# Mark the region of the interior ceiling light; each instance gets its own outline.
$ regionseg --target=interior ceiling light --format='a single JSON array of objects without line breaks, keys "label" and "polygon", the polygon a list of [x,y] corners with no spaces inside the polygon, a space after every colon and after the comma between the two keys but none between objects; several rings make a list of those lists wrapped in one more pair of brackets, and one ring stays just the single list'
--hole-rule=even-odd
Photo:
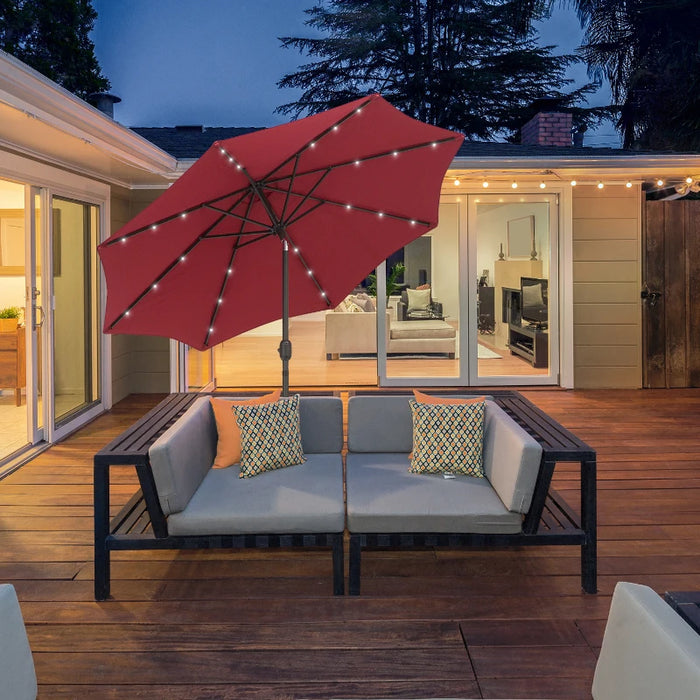
[{"label": "interior ceiling light", "polygon": [[572,179],[570,183],[572,187],[575,187],[577,185],[577,181],[574,179]]},{"label": "interior ceiling light", "polygon": [[695,179],[689,176],[685,178],[685,183],[689,185],[692,185]]},{"label": "interior ceiling light", "polygon": [[632,187],[632,183],[631,181],[627,181],[625,186],[628,188],[630,188]]},{"label": "interior ceiling light", "polygon": [[488,188],[489,187],[489,183],[485,178],[482,183],[482,187],[484,188]]},{"label": "interior ceiling light", "polygon": [[662,187],[664,184],[664,180],[660,178],[656,181],[657,186]]},{"label": "interior ceiling light", "polygon": [[455,186],[459,186],[460,184],[460,180],[457,178],[455,178],[454,183]]},{"label": "interior ceiling light", "polygon": [[545,189],[546,187],[546,185],[544,181],[541,181],[539,185],[540,189]]},{"label": "interior ceiling light", "polygon": [[597,184],[597,188],[599,189],[603,189],[604,187],[604,183],[601,181],[600,180]]},{"label": "interior ceiling light", "polygon": [[517,189],[518,187],[518,183],[514,181],[513,181],[511,185],[511,186],[513,189]]}]

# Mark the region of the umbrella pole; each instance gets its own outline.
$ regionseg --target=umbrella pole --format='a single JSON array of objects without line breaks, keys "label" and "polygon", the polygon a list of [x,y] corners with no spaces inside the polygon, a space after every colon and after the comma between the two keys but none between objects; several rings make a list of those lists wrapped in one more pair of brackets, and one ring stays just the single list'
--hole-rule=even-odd
[{"label": "umbrella pole", "polygon": [[283,240],[282,257],[282,338],[278,350],[282,363],[282,396],[289,396],[289,361],[292,355],[292,345],[289,339],[289,295],[288,264],[288,244],[287,240]]}]

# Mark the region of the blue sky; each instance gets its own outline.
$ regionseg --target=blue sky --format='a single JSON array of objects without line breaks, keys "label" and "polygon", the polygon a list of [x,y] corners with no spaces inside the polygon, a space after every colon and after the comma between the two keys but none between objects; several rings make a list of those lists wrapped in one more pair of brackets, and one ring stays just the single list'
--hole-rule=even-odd
[{"label": "blue sky", "polygon": [[[276,84],[285,73],[293,71],[307,59],[295,51],[281,48],[278,36],[308,35],[304,10],[315,4],[315,0],[92,0],[98,16],[92,36],[102,70],[112,83],[111,91],[124,100],[115,107],[115,119],[128,126],[170,126],[178,124],[203,124],[207,126],[270,126],[287,121],[287,116],[273,113],[276,106],[295,99],[295,91],[277,89]],[[561,52],[568,52],[579,43],[581,31],[573,12],[558,9],[551,20],[541,27],[543,43],[561,46]],[[610,126],[597,133],[587,135],[587,145],[619,145]],[[585,68],[581,65],[571,73],[579,85],[587,80]],[[607,96],[604,91],[596,98],[596,104],[605,103]]]}]

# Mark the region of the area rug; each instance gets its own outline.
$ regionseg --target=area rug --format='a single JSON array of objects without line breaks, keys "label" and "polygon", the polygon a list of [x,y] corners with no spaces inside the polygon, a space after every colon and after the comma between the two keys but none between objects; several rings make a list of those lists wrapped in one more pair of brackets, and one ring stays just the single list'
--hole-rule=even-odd
[{"label": "area rug", "polygon": [[478,359],[502,359],[502,356],[488,348],[478,343]]}]

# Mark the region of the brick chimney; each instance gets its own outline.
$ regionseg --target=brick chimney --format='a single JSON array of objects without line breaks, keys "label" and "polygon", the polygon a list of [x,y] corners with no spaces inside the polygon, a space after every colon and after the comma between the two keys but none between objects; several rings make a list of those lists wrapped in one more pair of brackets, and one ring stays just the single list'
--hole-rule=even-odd
[{"label": "brick chimney", "polygon": [[572,143],[572,113],[558,112],[539,112],[521,128],[521,143],[525,145],[554,146],[570,147]]}]

